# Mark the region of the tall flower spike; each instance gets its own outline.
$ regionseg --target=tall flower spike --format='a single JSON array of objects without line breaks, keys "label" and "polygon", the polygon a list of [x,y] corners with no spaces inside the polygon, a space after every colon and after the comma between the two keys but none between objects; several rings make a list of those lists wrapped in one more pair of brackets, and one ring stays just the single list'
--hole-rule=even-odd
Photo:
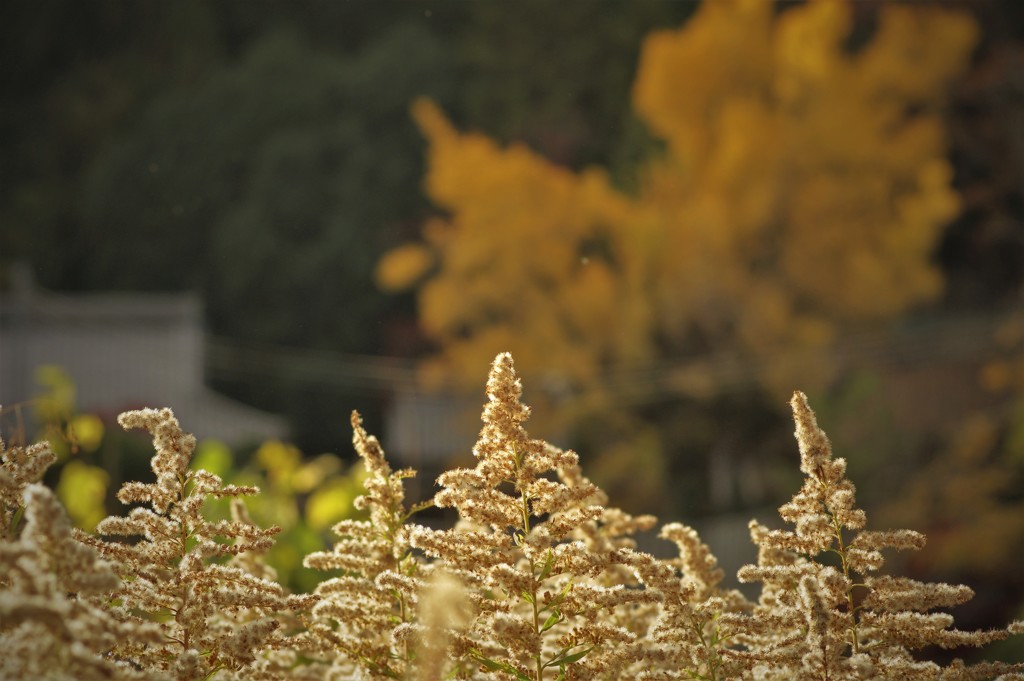
[{"label": "tall flower spike", "polygon": [[125,624],[107,609],[108,595],[118,588],[119,582],[112,565],[101,559],[95,550],[76,541],[66,514],[51,490],[39,484],[29,484],[24,489],[25,522],[17,540],[8,542],[0,539],[0,573],[6,576],[7,583],[0,593],[0,679],[65,678],[87,681],[106,679],[118,680],[164,678],[159,672],[140,670],[106,654],[119,642],[128,641],[135,645],[160,644],[162,636],[158,628],[151,623]]},{"label": "tall flower spike", "polygon": [[413,648],[404,642],[392,640],[392,630],[414,620],[414,604],[421,586],[419,578],[420,566],[413,556],[406,535],[406,523],[412,515],[429,504],[406,507],[403,480],[415,474],[410,470],[392,471],[377,438],[367,433],[357,411],[351,415],[354,447],[369,474],[363,483],[365,493],[356,499],[356,508],[368,512],[370,520],[345,520],[335,525],[333,531],[339,538],[332,550],[309,554],[303,562],[306,567],[321,570],[343,570],[345,575],[324,581],[315,589],[321,600],[313,609],[313,622],[306,640],[310,652],[324,658],[334,674],[349,675],[356,669],[373,679],[402,677],[410,673]]},{"label": "tall flower spike", "polygon": [[[577,455],[530,437],[523,426],[531,412],[521,401],[522,387],[511,356],[505,352],[494,359],[486,388],[488,400],[482,412],[483,427],[473,453],[477,460],[475,468],[451,470],[438,478],[437,506],[457,508],[462,525],[448,531],[410,528],[410,542],[472,588],[477,614],[465,633],[453,639],[453,650],[483,670],[537,681],[562,674],[566,678],[615,677],[640,658],[642,650],[636,634],[621,624],[629,619],[614,615],[659,598],[654,590],[628,588],[616,578],[630,561],[629,551],[595,535],[593,523],[604,517],[603,494],[579,472]],[[587,535],[598,552],[588,551]]]},{"label": "tall flower spike", "polygon": [[7,446],[0,437],[0,540],[5,536],[13,536],[16,530],[14,526],[23,506],[23,494],[27,485],[41,481],[46,471],[58,459],[47,442],[42,442],[27,446]]},{"label": "tall flower spike", "polygon": [[[802,393],[796,392],[791,402],[805,482],[793,499],[778,510],[782,518],[795,526],[793,530],[768,530],[753,522],[751,535],[759,546],[759,564],[744,566],[739,572],[740,581],[761,581],[764,586],[760,602],[736,641],[744,645],[755,676],[782,678],[856,679],[868,678],[983,678],[1024,671],[1024,665],[988,663],[970,668],[958,662],[944,672],[936,663],[915,661],[912,651],[934,644],[946,648],[968,645],[978,646],[1009,636],[1013,628],[982,632],[962,632],[950,628],[954,618],[944,613],[927,613],[933,608],[955,606],[974,596],[966,587],[918,582],[914,580],[873,574],[883,566],[882,548],[920,549],[925,536],[909,530],[865,531],[866,514],[855,506],[854,486],[845,476],[845,460],[833,458],[830,444]],[[833,556],[837,566],[818,561],[825,556]]]},{"label": "tall flower spike", "polygon": [[[308,608],[316,599],[311,596],[288,596],[279,584],[256,576],[241,568],[223,564],[224,560],[243,553],[260,554],[271,545],[280,528],[261,529],[240,518],[230,521],[209,521],[201,512],[208,498],[238,497],[258,493],[257,488],[224,485],[220,477],[206,471],[189,469],[196,438],[182,430],[170,409],[146,409],[122,414],[118,421],[126,428],[144,428],[152,434],[156,452],[151,461],[156,483],[129,482],[123,485],[117,496],[123,503],[143,504],[132,509],[126,517],[108,517],[99,523],[96,535],[78,534],[80,539],[114,562],[124,582],[111,595],[122,603],[116,612],[125,623],[142,625],[147,621],[159,621],[163,637],[159,645],[138,646],[129,641],[119,642],[110,655],[139,668],[168,671],[182,679],[207,678],[220,671],[242,672],[267,651],[287,645],[276,633],[279,614]],[[124,542],[102,539],[102,535],[138,537],[138,541]]]}]

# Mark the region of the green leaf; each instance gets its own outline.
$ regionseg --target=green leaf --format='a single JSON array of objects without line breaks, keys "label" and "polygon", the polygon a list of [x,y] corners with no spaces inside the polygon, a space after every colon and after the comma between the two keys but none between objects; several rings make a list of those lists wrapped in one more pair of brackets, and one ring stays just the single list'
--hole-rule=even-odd
[{"label": "green leaf", "polygon": [[352,517],[355,511],[354,502],[356,494],[346,478],[336,478],[323,484],[308,498],[305,509],[306,521],[313,529],[322,530],[331,526],[343,519]]},{"label": "green leaf", "polygon": [[533,604],[535,599],[534,595],[524,590],[520,592],[521,599],[522,598],[529,603]]},{"label": "green leaf", "polygon": [[551,571],[553,566],[554,556],[553,551],[549,548],[547,555],[545,563],[539,576],[538,577],[538,581],[542,581],[547,578]]},{"label": "green leaf", "polygon": [[87,531],[92,531],[99,522],[106,516],[105,499],[109,482],[109,474],[101,468],[89,465],[79,460],[71,460],[62,470],[56,490],[57,494],[75,525]]},{"label": "green leaf", "polygon": [[593,650],[594,646],[590,646],[590,647],[572,654],[562,654],[545,664],[544,667],[553,666],[557,665],[561,667],[578,661],[584,657]]},{"label": "green leaf", "polygon": [[226,477],[232,471],[234,459],[231,450],[221,441],[213,439],[207,439],[199,443],[189,466],[194,470],[203,469],[222,477]]},{"label": "green leaf", "polygon": [[524,674],[508,663],[504,663],[493,660],[485,656],[476,649],[471,649],[470,654],[477,662],[490,671],[503,671],[512,674],[520,681],[532,681],[528,675]]},{"label": "green leaf", "polygon": [[7,531],[9,537],[14,537],[26,510],[24,506],[19,506],[12,516],[10,526]]},{"label": "green leaf", "polygon": [[80,414],[73,417],[68,424],[67,433],[73,445],[77,445],[82,449],[88,452],[95,451],[103,441],[104,427],[102,421],[96,416],[92,414]]},{"label": "green leaf", "polygon": [[483,666],[489,670],[493,671],[497,671],[502,670],[502,664],[485,657],[476,657],[477,661]]},{"label": "green leaf", "polygon": [[559,594],[554,598],[550,601],[549,607],[555,608],[559,606],[565,599],[573,584],[571,579],[563,588]]},{"label": "green leaf", "polygon": [[560,612],[557,609],[552,611],[552,612],[544,623],[541,629],[541,633],[545,632],[547,631],[558,623],[562,621],[562,617]]}]

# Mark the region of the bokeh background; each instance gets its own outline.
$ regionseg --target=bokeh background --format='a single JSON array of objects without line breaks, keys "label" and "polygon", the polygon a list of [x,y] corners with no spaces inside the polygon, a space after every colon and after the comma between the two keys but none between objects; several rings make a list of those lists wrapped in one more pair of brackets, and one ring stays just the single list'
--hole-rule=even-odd
[{"label": "bokeh background", "polygon": [[[470,457],[488,363],[499,351],[512,350],[534,410],[531,433],[580,452],[586,470],[624,509],[694,523],[730,569],[754,557],[744,529],[751,515],[767,522],[800,485],[786,399],[804,389],[849,469],[872,525],[908,527],[928,533],[928,548],[899,565],[907,575],[971,584],[979,596],[957,614],[961,626],[984,626],[1024,614],[1024,307],[1024,6],[1015,0],[603,2],[137,2],[43,0],[0,5],[0,428],[8,443],[50,436],[62,449],[52,481],[78,522],[87,528],[115,506],[119,481],[146,476],[147,442],[116,433],[115,414],[139,406],[170,406],[200,438],[201,465],[265,488],[254,515],[288,530],[272,557],[297,589],[316,583],[298,564],[358,494],[359,471],[351,466],[348,412],[358,408],[396,462],[422,470],[412,493],[427,496],[435,473]],[[995,654],[1024,660],[1019,644]]]}]

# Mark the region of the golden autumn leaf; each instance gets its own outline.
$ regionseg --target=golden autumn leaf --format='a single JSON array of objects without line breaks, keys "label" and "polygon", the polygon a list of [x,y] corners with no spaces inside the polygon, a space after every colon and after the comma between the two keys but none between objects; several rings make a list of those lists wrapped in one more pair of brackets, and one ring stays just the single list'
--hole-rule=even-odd
[{"label": "golden autumn leaf", "polygon": [[421,99],[412,112],[428,142],[426,192],[445,215],[423,228],[423,244],[398,247],[380,265],[420,275],[420,266],[398,265],[430,252],[437,262],[418,288],[421,326],[441,350],[426,369],[434,384],[472,385],[475,366],[502,351],[513,351],[523,371],[575,398],[574,407],[626,408],[693,381],[665,380],[659,384],[630,378],[638,371],[667,376],[702,375],[701,390],[680,393],[710,395],[721,382],[713,369],[681,366],[721,357],[749,363],[746,379],[779,396],[796,385],[819,386],[830,378],[829,346],[842,335],[892,319],[940,296],[944,281],[932,258],[943,229],[959,213],[941,115],[948,85],[967,64],[978,31],[969,16],[934,7],[882,6],[873,36],[855,50],[848,45],[853,23],[849,1],[816,0],[781,10],[769,0],[706,1],[682,28],[651,32],[642,45],[632,96],[635,112],[666,149],[644,161],[632,193],[615,187],[601,167],[573,173],[519,144],[503,146],[480,133],[458,131],[434,104]]}]

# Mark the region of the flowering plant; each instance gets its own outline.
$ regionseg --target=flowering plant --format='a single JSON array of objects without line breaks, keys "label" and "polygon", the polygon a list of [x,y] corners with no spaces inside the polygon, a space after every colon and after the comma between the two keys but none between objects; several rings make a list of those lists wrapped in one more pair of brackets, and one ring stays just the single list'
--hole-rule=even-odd
[{"label": "flowering plant", "polygon": [[[638,550],[634,535],[657,524],[651,516],[634,517],[609,505],[606,495],[583,475],[577,455],[530,437],[523,425],[530,415],[510,354],[493,361],[474,467],[451,470],[438,477],[439,492],[425,504],[406,506],[402,481],[414,472],[392,470],[379,443],[353,414],[354,444],[368,471],[359,505],[369,518],[339,522],[335,548],[306,556],[307,567],[341,572],[321,582],[313,594],[289,595],[262,560],[277,531],[252,524],[241,498],[259,490],[225,484],[213,473],[189,468],[195,444],[168,409],[128,412],[119,419],[124,428],[144,428],[154,436],[153,483],[128,482],[117,497],[133,507],[125,517],[106,517],[92,534],[73,530],[55,496],[37,481],[55,458],[46,443],[0,450],[0,678],[106,679],[509,679],[520,681],[588,679],[1024,679],[1024,665],[993,662],[940,665],[914,656],[924,646],[978,646],[1024,632],[1022,621],[992,631],[958,631],[949,613],[932,611],[961,604],[974,595],[966,586],[927,583],[881,573],[884,549],[912,550],[923,546],[926,537],[910,530],[870,531],[845,470],[801,392],[791,399],[805,485],[779,513],[793,528],[773,530],[752,521],[750,534],[759,551],[757,564],[740,569],[739,580],[763,584],[757,602],[720,586],[724,571],[693,529],[677,523],[664,525],[659,536],[676,544],[678,556],[664,560]],[[456,510],[459,519],[452,528],[436,530],[413,522],[418,511],[431,504]],[[232,519],[212,522],[203,513],[206,499],[232,497]]]}]

